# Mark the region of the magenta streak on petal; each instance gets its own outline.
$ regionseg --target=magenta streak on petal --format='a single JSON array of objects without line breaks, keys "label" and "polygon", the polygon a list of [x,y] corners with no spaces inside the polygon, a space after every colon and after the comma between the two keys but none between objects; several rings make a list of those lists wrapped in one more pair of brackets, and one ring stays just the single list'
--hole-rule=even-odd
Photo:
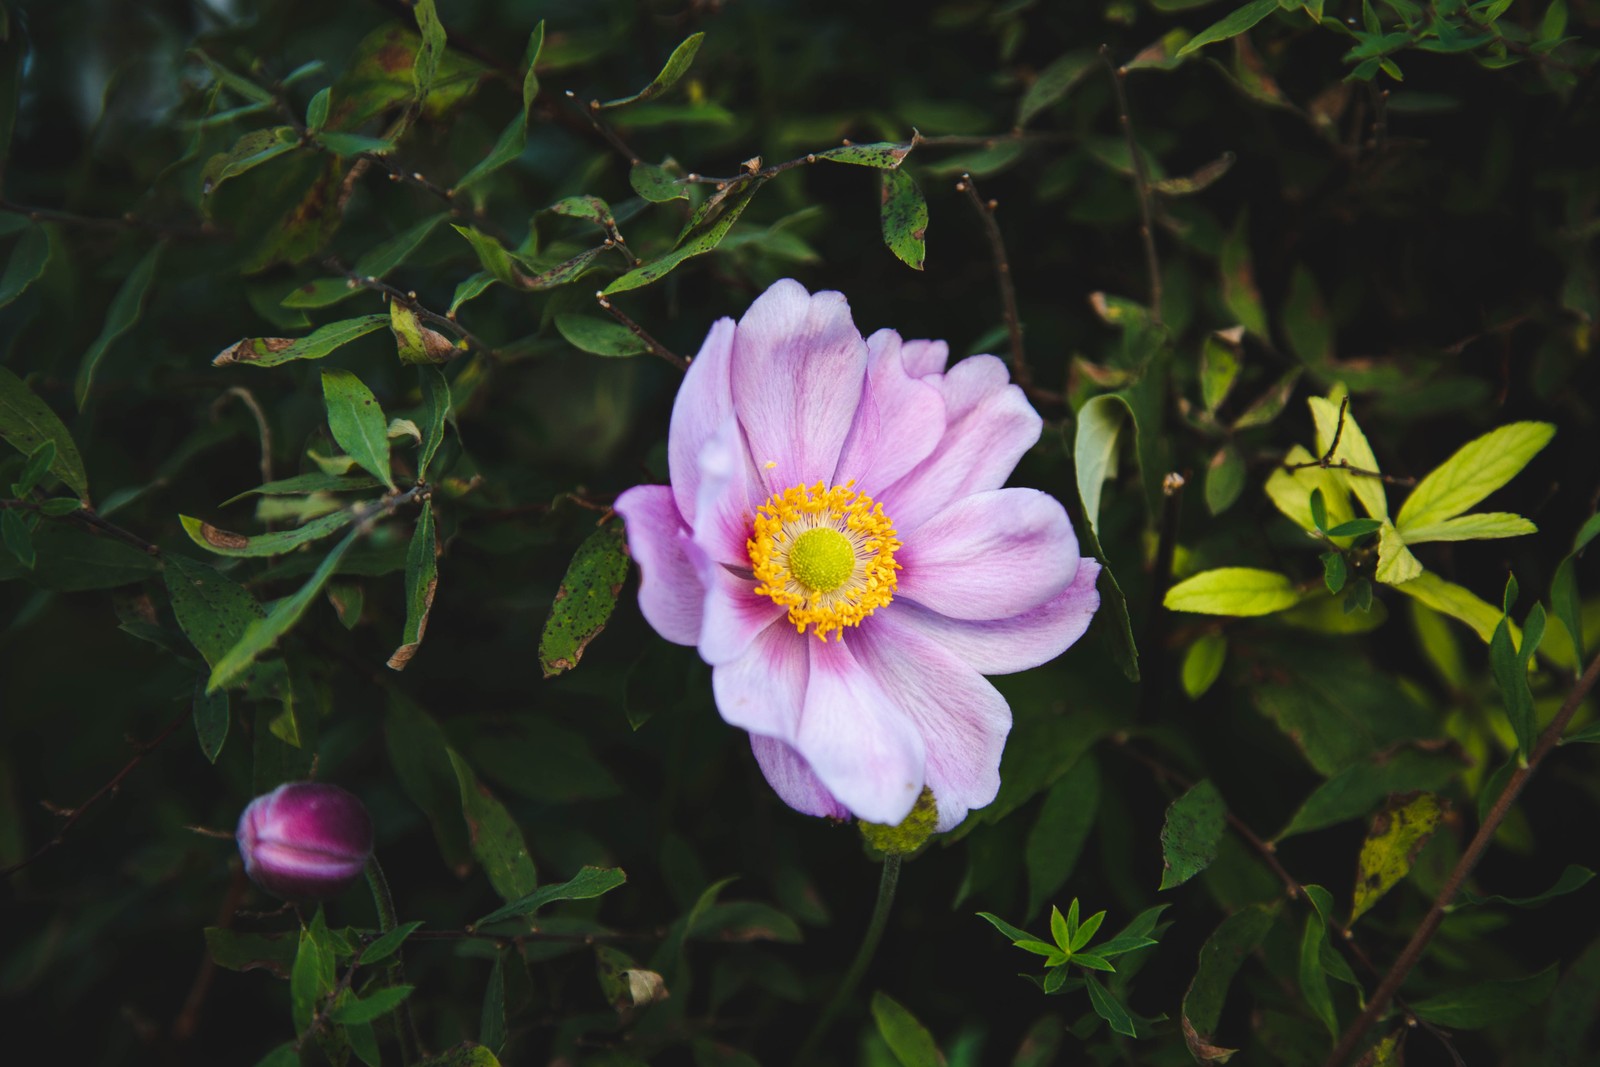
[{"label": "magenta streak on petal", "polygon": [[863,395],[831,482],[837,486],[854,481],[857,490],[873,496],[915,467],[932,452],[945,430],[945,403],[934,385],[909,376],[902,362],[902,342],[897,333],[888,329],[876,331],[867,341],[869,360]]},{"label": "magenta streak on petal", "polygon": [[937,382],[946,405],[947,429],[932,454],[908,474],[884,490],[880,497],[903,539],[934,514],[969,493],[1001,487],[1023,454],[1039,439],[1043,421],[1018,387],[1009,384],[1005,365],[994,356],[975,356],[959,362]]},{"label": "magenta streak on petal", "polygon": [[640,567],[639,599],[641,611],[654,629],[667,640],[680,645],[696,645],[700,634],[705,592],[689,554],[694,548],[682,521],[670,487],[649,485],[632,488],[618,497],[614,507],[625,522],[630,552]]},{"label": "magenta streak on petal", "polygon": [[678,508],[688,526],[696,522],[696,504],[700,481],[699,457],[704,446],[723,426],[734,419],[731,385],[731,358],[735,326],[732,319],[724,318],[715,322],[684,377],[673,406],[668,441],[669,474]]},{"label": "magenta streak on petal", "polygon": [[824,787],[809,765],[791,746],[776,738],[751,733],[751,747],[761,771],[782,801],[802,814],[843,820],[850,817],[850,811]]},{"label": "magenta streak on petal", "polygon": [[1100,602],[1095,583],[1102,567],[1096,560],[1083,558],[1071,583],[1053,599],[1037,608],[1009,618],[985,621],[956,620],[929,610],[907,599],[895,605],[894,621],[902,627],[919,631],[986,676],[1019,672],[1050,662],[1078,640],[1086,630]]},{"label": "magenta streak on petal", "polygon": [[944,509],[908,536],[896,559],[902,565],[897,593],[939,613],[961,619],[1002,619],[1036,608],[1057,596],[1073,579],[1079,560],[1077,541],[1062,505],[1053,497],[1034,489],[1008,488],[972,494]]},{"label": "magenta streak on petal", "polygon": [[799,634],[787,618],[780,618],[763,629],[749,647],[737,658],[713,667],[712,680],[716,705],[723,718],[731,725],[788,742],[793,740],[798,729],[810,668],[808,643],[817,643],[814,637]]},{"label": "magenta streak on petal", "polygon": [[994,687],[970,666],[913,627],[903,625],[894,614],[886,611],[870,630],[864,629],[855,643],[857,657],[898,705],[905,708],[921,737],[926,749],[926,781],[939,807],[938,831],[952,829],[971,810],[991,803],[999,789],[999,760],[1013,720],[1007,703]]},{"label": "magenta streak on petal", "polygon": [[823,785],[859,818],[882,824],[897,824],[910,813],[924,783],[924,743],[909,715],[884,690],[875,675],[855,659],[848,641],[810,639],[811,667],[800,724],[793,746],[811,767]]},{"label": "magenta streak on petal", "polygon": [[732,393],[734,408],[745,431],[751,457],[767,491],[762,497],[786,488],[830,479],[860,401],[867,356],[866,346],[853,323],[844,297],[835,291],[810,294],[796,282],[787,279],[774,284],[756,300],[737,325],[732,361]]}]

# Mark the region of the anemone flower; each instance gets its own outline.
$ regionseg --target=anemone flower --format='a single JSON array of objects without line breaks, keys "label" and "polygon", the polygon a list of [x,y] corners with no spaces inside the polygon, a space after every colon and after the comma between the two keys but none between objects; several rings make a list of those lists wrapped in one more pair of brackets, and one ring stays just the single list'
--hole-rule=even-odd
[{"label": "anemone flower", "polygon": [[841,293],[808,291],[785,279],[760,295],[737,324],[726,317],[713,325],[677,396],[668,433],[669,486],[635,486],[616,501],[641,572],[640,609],[662,638],[696,648],[711,668],[715,702],[725,721],[749,732],[758,766],[781,799],[801,813],[895,825],[908,816],[925,787],[933,794],[941,832],[995,798],[1011,709],[984,675],[1016,672],[1051,661],[1082,635],[1098,605],[1096,561],[1081,558],[1071,525],[1059,501],[1033,488],[1002,488],[1020,458],[1040,437],[1042,421],[997,357],[980,354],[949,366],[945,342],[907,341],[886,328],[863,340]]}]

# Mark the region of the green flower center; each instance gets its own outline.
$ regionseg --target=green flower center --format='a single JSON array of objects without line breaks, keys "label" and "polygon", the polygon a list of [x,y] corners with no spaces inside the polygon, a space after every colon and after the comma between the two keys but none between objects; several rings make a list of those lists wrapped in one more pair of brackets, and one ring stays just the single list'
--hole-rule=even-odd
[{"label": "green flower center", "polygon": [[816,527],[804,531],[796,537],[789,554],[789,570],[794,579],[807,588],[820,593],[831,592],[845,583],[853,573],[856,563],[856,553],[851,541],[842,533],[830,527]]}]

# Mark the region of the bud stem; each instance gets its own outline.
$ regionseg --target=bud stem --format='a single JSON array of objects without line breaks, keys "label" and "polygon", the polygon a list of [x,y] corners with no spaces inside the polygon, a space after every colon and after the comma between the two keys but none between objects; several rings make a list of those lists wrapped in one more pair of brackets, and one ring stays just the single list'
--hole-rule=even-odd
[{"label": "bud stem", "polygon": [[887,854],[883,864],[876,903],[867,929],[854,960],[846,976],[810,1033],[795,1060],[796,1065],[803,1065],[811,1060],[839,1014],[853,995],[873,958],[886,925],[896,891],[903,857],[899,854]]}]

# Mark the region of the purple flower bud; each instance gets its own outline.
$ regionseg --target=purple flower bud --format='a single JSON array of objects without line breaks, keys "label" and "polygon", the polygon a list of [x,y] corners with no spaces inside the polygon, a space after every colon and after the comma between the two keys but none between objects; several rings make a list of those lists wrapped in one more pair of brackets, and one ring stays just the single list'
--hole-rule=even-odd
[{"label": "purple flower bud", "polygon": [[241,816],[236,835],[247,874],[262,890],[284,899],[323,899],[335,896],[360,879],[375,846],[371,820],[362,802],[353,794],[335,785],[313,782],[291,782],[251,801]]}]

